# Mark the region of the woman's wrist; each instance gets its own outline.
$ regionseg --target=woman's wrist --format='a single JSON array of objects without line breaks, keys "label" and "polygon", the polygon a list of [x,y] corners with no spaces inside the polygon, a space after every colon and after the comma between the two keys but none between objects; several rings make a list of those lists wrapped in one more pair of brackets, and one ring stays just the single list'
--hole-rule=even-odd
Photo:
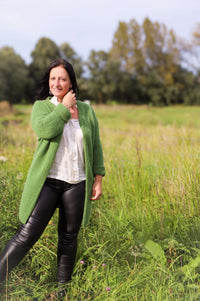
[{"label": "woman's wrist", "polygon": [[68,105],[64,103],[61,103],[67,108],[70,112],[70,108],[69,105]]},{"label": "woman's wrist", "polygon": [[102,182],[102,177],[103,179],[102,175],[95,175],[95,182]]}]

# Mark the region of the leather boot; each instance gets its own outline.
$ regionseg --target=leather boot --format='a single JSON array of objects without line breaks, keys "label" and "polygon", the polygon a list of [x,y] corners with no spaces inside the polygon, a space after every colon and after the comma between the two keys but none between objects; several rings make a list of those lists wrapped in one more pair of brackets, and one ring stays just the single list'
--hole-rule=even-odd
[{"label": "leather boot", "polygon": [[70,281],[74,266],[76,256],[77,244],[77,233],[71,233],[73,234],[65,233],[61,233],[63,234],[59,234],[59,239],[57,255],[58,271],[57,277],[58,283],[66,283]]}]

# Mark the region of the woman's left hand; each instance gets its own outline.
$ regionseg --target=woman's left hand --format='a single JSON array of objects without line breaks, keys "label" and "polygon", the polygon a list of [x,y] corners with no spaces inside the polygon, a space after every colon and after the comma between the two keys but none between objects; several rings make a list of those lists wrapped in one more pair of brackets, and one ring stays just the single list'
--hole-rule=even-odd
[{"label": "woman's left hand", "polygon": [[92,190],[92,194],[93,196],[89,199],[94,200],[99,200],[101,198],[102,194],[102,177],[101,175],[97,175],[96,174],[95,179]]}]

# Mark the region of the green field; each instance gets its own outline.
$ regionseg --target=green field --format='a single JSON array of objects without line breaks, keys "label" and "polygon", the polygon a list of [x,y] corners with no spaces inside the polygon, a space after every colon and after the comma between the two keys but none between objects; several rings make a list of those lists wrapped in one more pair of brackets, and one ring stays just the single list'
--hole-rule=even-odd
[{"label": "green field", "polygon": [[[92,215],[88,227],[81,229],[79,236],[79,245],[76,264],[67,300],[74,301],[94,300],[99,301],[155,300],[159,301],[176,300],[200,300],[200,171],[200,107],[176,107],[156,108],[145,106],[94,106],[99,122],[105,160],[106,174],[103,183],[103,198],[93,204]],[[9,239],[15,233],[19,225],[18,216],[18,209],[23,186],[37,142],[36,137],[30,126],[30,118],[31,106],[15,106],[14,113],[0,117],[0,155],[8,159],[0,162],[0,251]],[[1,292],[0,300],[58,300],[56,293],[56,285],[57,213],[56,213],[38,242],[7,280],[6,286]]]}]

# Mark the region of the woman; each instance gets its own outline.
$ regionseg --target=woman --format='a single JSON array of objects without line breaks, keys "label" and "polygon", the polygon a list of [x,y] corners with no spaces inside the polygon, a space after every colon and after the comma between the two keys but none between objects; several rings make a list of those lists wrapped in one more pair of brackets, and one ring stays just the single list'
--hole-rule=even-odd
[{"label": "woman", "polygon": [[[51,63],[38,86],[38,100],[34,104],[31,117],[32,127],[38,137],[38,144],[26,181],[20,205],[19,218],[22,223],[17,233],[8,243],[0,256],[0,283],[4,280],[9,272],[16,266],[40,237],[55,211],[59,207],[58,237],[57,262],[58,270],[57,277],[58,285],[62,286],[71,280],[76,255],[77,243],[77,237],[81,224],[87,225],[91,207],[91,201],[100,199],[102,192],[102,178],[105,174],[102,149],[99,134],[98,122],[91,106],[75,99],[79,91],[72,64],[62,59],[58,59]],[[60,295],[65,295],[65,290],[61,290]]]}]

